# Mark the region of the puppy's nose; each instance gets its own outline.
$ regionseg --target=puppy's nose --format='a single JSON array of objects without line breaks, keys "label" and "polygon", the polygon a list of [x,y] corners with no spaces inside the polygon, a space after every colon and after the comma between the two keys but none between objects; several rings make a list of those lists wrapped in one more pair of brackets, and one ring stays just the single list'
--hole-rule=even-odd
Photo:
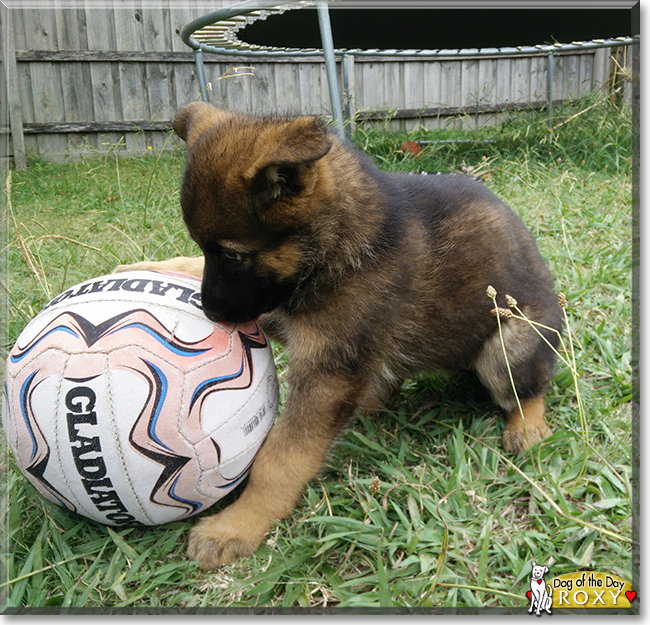
[{"label": "puppy's nose", "polygon": [[205,315],[210,321],[215,322],[222,321],[223,319],[222,303],[220,300],[219,294],[214,284],[207,283],[204,281],[202,285],[201,294],[201,301],[202,309]]},{"label": "puppy's nose", "polygon": [[211,310],[203,306],[203,311],[206,317],[211,321],[215,323],[221,320],[220,316],[214,311]]}]

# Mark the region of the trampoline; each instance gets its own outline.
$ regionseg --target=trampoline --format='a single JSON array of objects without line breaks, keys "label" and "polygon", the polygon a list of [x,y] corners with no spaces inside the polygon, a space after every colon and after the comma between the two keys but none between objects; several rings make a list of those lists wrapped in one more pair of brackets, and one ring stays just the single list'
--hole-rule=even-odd
[{"label": "trampoline", "polygon": [[[333,125],[341,137],[345,137],[346,119],[350,119],[351,111],[343,111],[337,75],[336,58],[342,57],[343,88],[347,91],[349,87],[346,58],[349,55],[361,56],[366,55],[416,58],[502,56],[537,53],[547,55],[547,98],[549,114],[549,125],[553,112],[553,75],[554,57],[556,53],[597,48],[627,46],[639,43],[639,37],[620,37],[588,41],[521,46],[454,49],[334,49],[328,5],[327,1],[289,0],[279,4],[277,0],[248,0],[211,12],[187,24],[180,33],[183,42],[193,50],[198,80],[202,99],[209,103],[209,91],[203,63],[203,53],[271,59],[275,57],[305,57],[319,55],[324,57]],[[286,11],[315,6],[317,10],[321,42],[321,48],[296,48],[259,45],[239,40],[236,34],[242,29],[260,19]]]}]

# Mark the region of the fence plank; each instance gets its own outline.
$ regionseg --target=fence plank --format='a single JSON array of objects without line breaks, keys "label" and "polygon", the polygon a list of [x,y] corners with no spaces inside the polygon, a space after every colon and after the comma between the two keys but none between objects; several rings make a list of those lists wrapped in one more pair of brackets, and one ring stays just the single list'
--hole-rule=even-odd
[{"label": "fence plank", "polygon": [[[442,78],[441,63],[425,63],[424,86],[424,93],[425,101],[435,106],[442,104],[441,95],[441,82]],[[435,119],[428,121],[427,126],[431,128],[440,128],[442,123],[441,118],[437,117]]]},{"label": "fence plank", "polygon": [[[275,67],[275,76],[276,108],[282,112],[301,110],[299,75],[297,69],[292,65],[282,64]],[[229,79],[228,84],[233,84]]]},{"label": "fence plank", "polygon": [[363,91],[361,95],[361,106],[364,108],[386,107],[386,103],[384,95],[384,80],[383,63],[374,62],[361,65],[363,76]]},{"label": "fence plank", "polygon": [[[95,120],[100,121],[114,120],[118,121],[123,120],[122,105],[122,93],[120,87],[119,63],[114,62],[108,63],[91,63],[90,69]],[[95,6],[92,0],[85,0],[85,7],[88,43],[89,50],[112,50],[116,49],[115,9]],[[124,136],[119,133],[107,133],[97,137],[97,148],[100,152],[115,149],[124,149]]]},{"label": "fence plank", "polygon": [[[460,100],[461,106],[468,107],[478,107],[478,99],[479,85],[478,81],[479,73],[479,65],[477,60],[465,60],[461,62],[461,89]],[[468,117],[461,120],[463,127],[471,128],[476,126],[478,120],[475,115],[473,119]]]},{"label": "fence plank", "polygon": [[593,75],[591,87],[594,90],[604,89],[608,79],[608,68],[610,53],[610,49],[602,49],[596,49],[594,57],[594,62]]},{"label": "fence plank", "polygon": [[[496,95],[497,59],[481,59],[479,63],[478,88],[478,96],[479,106],[483,104],[495,101]],[[497,117],[492,114],[478,114],[477,119],[477,125],[492,125],[497,122]]]},{"label": "fence plank", "polygon": [[403,63],[392,62],[383,64],[384,83],[383,86],[383,103],[391,103],[398,108],[404,108],[406,104],[404,89],[403,68]]},{"label": "fence plank", "polygon": [[[322,112],[321,108],[322,94],[323,88],[328,89],[327,85],[323,86],[321,79],[321,68],[319,64],[310,63],[298,65],[300,102],[302,106],[300,112],[314,114],[319,114]],[[266,109],[272,107],[273,100],[266,101]]]},{"label": "fence plank", "polygon": [[512,95],[511,91],[512,87],[512,63],[511,59],[507,58],[505,59],[500,59],[497,64],[496,101],[504,104],[512,101]]},{"label": "fence plank", "polygon": [[[415,63],[405,62],[403,66],[404,78],[405,105],[406,107],[406,94],[408,94],[411,105],[416,108],[425,107],[426,103],[424,92],[424,63]],[[420,124],[420,120],[409,120],[405,122],[405,129],[409,131],[415,129]]]},{"label": "fence plank", "polygon": [[[70,64],[66,63],[59,66],[63,104],[63,117],[66,122],[79,122],[93,119],[92,103],[89,97],[88,80],[90,73],[88,67],[78,63]],[[75,10],[60,10],[55,12],[58,46],[61,48],[77,50],[81,49],[87,45],[85,37],[85,20],[79,20],[79,12]],[[75,144],[75,136],[68,136],[66,142]],[[80,147],[78,144],[73,147]]]},{"label": "fence plank", "polygon": [[531,58],[530,71],[530,99],[534,101],[544,99],[546,96],[546,81],[547,59],[544,55],[543,56]]},{"label": "fence plank", "polygon": [[591,88],[592,80],[594,55],[583,55],[579,57],[578,84],[578,98],[588,94]]},{"label": "fence plank", "polygon": [[[18,109],[16,115],[19,116],[23,123],[34,122],[34,110],[32,92],[32,83],[30,66],[22,63],[17,65],[17,88],[20,95]],[[14,46],[15,51],[28,48],[27,40],[26,11],[10,10],[9,15],[12,19],[13,26]],[[39,147],[38,138],[34,136],[26,136],[24,139],[24,148],[26,154],[39,154]],[[16,53],[16,61],[19,57]]]},{"label": "fence plank", "polygon": [[563,99],[568,99],[577,98],[580,92],[579,85],[579,57],[575,56],[566,56],[564,59],[564,81],[562,95]]},{"label": "fence plank", "polygon": [[[33,63],[31,69],[32,91],[32,101],[34,109],[34,122],[42,122],[47,120],[58,121],[63,121],[65,117],[63,98],[63,87],[61,73],[61,68],[50,63]],[[58,49],[58,40],[56,12],[54,8],[44,8],[34,15],[29,21],[25,22],[26,45],[35,49]],[[67,146],[66,137],[61,135],[44,135],[38,136],[38,152],[43,156],[54,155],[65,153]]]},{"label": "fence plank", "polygon": [[554,57],[553,86],[553,98],[562,99],[564,95],[564,85],[565,81],[564,74],[564,69],[565,57],[556,55]]},{"label": "fence plank", "polygon": [[530,91],[531,83],[530,79],[531,75],[530,58],[516,58],[512,60],[512,90],[511,92],[513,101],[529,101],[531,97]]},{"label": "fence plank", "polygon": [[348,118],[349,127],[348,132],[350,137],[354,133],[356,128],[355,124],[354,113],[357,109],[356,105],[355,86],[355,77],[356,71],[355,56],[350,54],[344,62],[347,62],[348,82],[348,87],[346,91],[345,86],[342,91],[344,102],[344,117]]},{"label": "fence plank", "polygon": [[[149,110],[149,91],[146,78],[145,64],[120,61],[118,64],[122,99],[121,106],[123,119],[131,121],[150,119]],[[120,50],[135,50],[144,49],[143,19],[141,9],[135,8],[115,11],[116,48]],[[125,142],[127,151],[144,152],[147,147],[147,139],[144,133],[125,135]]]},{"label": "fence plank", "polygon": [[[149,93],[149,109],[147,119],[154,120],[169,119],[169,111],[173,108],[170,103],[175,101],[175,96],[170,97],[169,85],[173,85],[174,81],[170,79],[171,66],[163,63],[147,63],[145,67],[147,88]],[[166,33],[166,27],[163,10],[149,8],[142,8],[142,23],[144,39],[144,50],[161,52],[166,49],[169,37]],[[154,148],[162,147],[165,137],[153,135],[146,138]]]},{"label": "fence plank", "polygon": [[26,155],[26,149],[23,132],[22,115],[19,98],[18,75],[14,52],[15,51],[14,28],[11,14],[4,6],[0,12],[3,18],[2,23],[3,31],[7,35],[5,44],[2,51],[7,81],[6,85],[8,101],[8,110],[13,142],[12,150],[16,169],[21,169],[27,166]]},{"label": "fence plank", "polygon": [[[183,105],[199,97],[197,80],[194,71],[194,58],[187,47],[180,38],[180,32],[184,26],[199,16],[199,10],[195,7],[179,6],[172,3],[169,10],[170,31],[171,35],[169,49],[175,58],[183,57],[187,59],[187,63],[181,63],[174,61],[173,70],[170,80],[174,82],[175,94],[175,99],[172,103],[172,111],[170,111],[170,118]],[[161,57],[164,62],[170,62],[165,59]]]},{"label": "fence plank", "polygon": [[[321,57],[320,59],[314,61],[315,71],[315,75],[320,77],[319,83],[320,87],[318,91],[319,96],[319,100],[317,100],[319,107],[315,113],[321,115],[329,116],[331,112],[330,91],[326,68],[324,61]],[[343,93],[342,83],[340,83],[340,93]]]},{"label": "fence plank", "polygon": [[[461,81],[461,74],[462,64],[457,62],[449,61],[441,63],[441,76],[440,103],[443,104],[458,107],[462,105]],[[462,126],[462,121],[458,119],[446,120],[443,127],[451,127],[458,128]]]}]

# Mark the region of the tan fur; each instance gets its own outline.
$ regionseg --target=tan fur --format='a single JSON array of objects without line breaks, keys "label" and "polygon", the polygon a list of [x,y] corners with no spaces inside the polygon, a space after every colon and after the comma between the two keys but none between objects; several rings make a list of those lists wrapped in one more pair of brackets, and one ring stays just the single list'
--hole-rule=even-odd
[{"label": "tan fur", "polygon": [[186,273],[201,278],[203,274],[204,264],[204,257],[177,257],[166,261],[143,261],[127,265],[119,265],[114,270],[115,273],[137,270],[170,271],[175,272]]},{"label": "tan fur", "polygon": [[193,144],[201,135],[210,130],[217,124],[231,118],[232,114],[226,111],[221,110],[201,102],[196,102],[190,107],[186,107],[180,111],[173,121],[173,127],[176,134],[184,140],[189,145]]},{"label": "tan fur", "polygon": [[231,561],[254,550],[271,527],[272,519],[281,519],[288,515],[299,500],[305,484],[317,474],[336,430],[325,423],[307,426],[309,420],[301,416],[307,413],[325,414],[333,413],[341,423],[351,415],[353,403],[340,403],[339,394],[353,392],[347,380],[332,378],[291,395],[285,408],[283,416],[272,429],[255,459],[246,488],[237,501],[220,514],[203,519],[191,532],[188,550],[189,557],[203,563],[203,568],[210,568],[216,564]]},{"label": "tan fur", "polygon": [[205,262],[184,258],[159,264],[139,263],[136,268],[179,270],[202,276],[202,304],[207,318],[236,322],[258,317],[266,333],[284,343],[290,355],[289,390],[284,409],[256,457],[246,488],[236,502],[215,516],[203,518],[191,532],[188,553],[206,569],[254,552],[273,522],[291,513],[308,481],[315,476],[340,427],[358,410],[374,410],[408,377],[431,371],[475,370],[507,417],[502,443],[507,451],[519,453],[551,433],[544,419],[544,389],[552,374],[553,354],[535,332],[523,322],[512,319],[503,321],[503,338],[523,411],[519,413],[486,287],[495,286],[498,306],[506,307],[505,294],[513,295],[532,320],[560,329],[561,319],[550,276],[529,234],[514,213],[479,183],[464,176],[423,177],[381,173],[313,116],[257,118],[221,111],[203,103],[184,106],[174,121],[174,129],[187,142],[187,163],[180,202],[188,231],[204,253]]},{"label": "tan fur", "polygon": [[286,242],[276,249],[270,250],[262,253],[263,264],[269,271],[279,275],[290,275],[296,272],[299,264],[302,258],[302,252],[298,245],[291,242]]},{"label": "tan fur", "polygon": [[[496,331],[485,343],[478,357],[474,363],[474,367],[480,379],[491,392],[496,403],[508,410],[514,409],[517,405],[516,400],[512,395],[512,385],[508,376],[503,373],[507,371],[504,353],[504,345],[511,370],[516,370],[527,358],[531,339],[535,336],[536,331],[528,322],[518,319],[505,319],[501,321],[501,335]],[[529,316],[529,311],[523,310],[524,315]],[[534,318],[533,314],[530,318]]]},{"label": "tan fur", "polygon": [[552,433],[545,420],[545,408],[543,396],[528,400],[522,400],[520,412],[519,406],[507,412],[505,429],[503,433],[503,446],[506,452],[519,453],[549,436]]}]

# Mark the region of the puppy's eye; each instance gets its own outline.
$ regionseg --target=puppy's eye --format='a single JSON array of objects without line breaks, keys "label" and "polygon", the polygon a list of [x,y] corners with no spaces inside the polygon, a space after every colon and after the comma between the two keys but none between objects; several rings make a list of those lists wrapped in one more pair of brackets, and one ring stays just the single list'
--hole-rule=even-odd
[{"label": "puppy's eye", "polygon": [[243,255],[240,253],[229,251],[223,251],[221,254],[223,259],[227,261],[228,263],[233,264],[240,264],[243,259]]}]

